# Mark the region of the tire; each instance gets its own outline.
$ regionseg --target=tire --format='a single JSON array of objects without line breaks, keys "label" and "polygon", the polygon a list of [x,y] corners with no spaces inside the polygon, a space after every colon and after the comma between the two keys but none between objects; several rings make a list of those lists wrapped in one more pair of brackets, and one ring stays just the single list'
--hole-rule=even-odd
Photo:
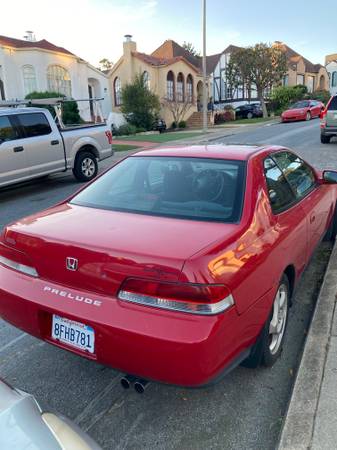
[{"label": "tire", "polygon": [[310,121],[312,118],[312,116],[310,112],[308,111],[306,115],[305,121],[306,119],[306,121]]},{"label": "tire", "polygon": [[[290,295],[289,282],[287,276],[283,274],[278,287],[274,300],[271,312],[265,325],[264,326],[256,343],[252,349],[250,356],[242,363],[243,366],[253,368],[263,365],[269,367],[273,366],[281,354],[286,330],[290,300]],[[275,333],[271,333],[271,329],[275,330]],[[278,309],[275,308],[277,304]]]},{"label": "tire", "polygon": [[98,170],[98,165],[96,157],[92,153],[87,151],[82,151],[84,152],[79,153],[76,158],[75,163],[73,170],[74,175],[77,180],[83,182],[87,182],[91,180],[96,177]]},{"label": "tire", "polygon": [[252,119],[253,117],[253,115],[250,111],[247,115],[247,119]]},{"label": "tire", "polygon": [[335,208],[331,221],[327,230],[324,236],[323,241],[332,242],[334,242],[336,238],[337,232],[337,209],[335,205]]},{"label": "tire", "polygon": [[330,143],[331,137],[332,136],[328,136],[321,134],[321,142],[322,144],[326,144]]}]

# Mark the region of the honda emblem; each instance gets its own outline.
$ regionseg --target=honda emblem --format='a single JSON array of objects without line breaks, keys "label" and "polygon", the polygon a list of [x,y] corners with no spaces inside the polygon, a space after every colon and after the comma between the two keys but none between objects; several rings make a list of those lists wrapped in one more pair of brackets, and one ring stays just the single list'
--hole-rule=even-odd
[{"label": "honda emblem", "polygon": [[78,259],[70,257],[67,257],[66,260],[66,268],[71,271],[77,271],[78,267]]}]

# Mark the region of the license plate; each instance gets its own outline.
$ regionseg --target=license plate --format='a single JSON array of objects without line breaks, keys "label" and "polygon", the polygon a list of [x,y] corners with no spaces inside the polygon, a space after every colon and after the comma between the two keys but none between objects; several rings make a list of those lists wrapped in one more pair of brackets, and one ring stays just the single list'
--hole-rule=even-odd
[{"label": "license plate", "polygon": [[65,343],[83,351],[86,351],[90,353],[94,353],[95,335],[93,328],[89,326],[76,321],[70,320],[53,314],[52,327],[52,338],[60,342]]}]

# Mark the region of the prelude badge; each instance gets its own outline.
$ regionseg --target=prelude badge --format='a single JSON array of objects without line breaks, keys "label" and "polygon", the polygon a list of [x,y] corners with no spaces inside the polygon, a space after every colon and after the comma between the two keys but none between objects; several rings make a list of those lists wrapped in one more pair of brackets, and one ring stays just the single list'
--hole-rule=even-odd
[{"label": "prelude badge", "polygon": [[66,260],[66,268],[71,271],[77,271],[78,267],[78,259],[70,257],[67,257]]}]

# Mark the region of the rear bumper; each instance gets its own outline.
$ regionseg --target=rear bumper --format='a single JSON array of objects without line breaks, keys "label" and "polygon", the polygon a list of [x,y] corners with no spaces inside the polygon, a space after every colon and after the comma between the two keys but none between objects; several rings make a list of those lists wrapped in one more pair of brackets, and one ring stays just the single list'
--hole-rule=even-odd
[{"label": "rear bumper", "polygon": [[[195,316],[125,303],[117,299],[66,288],[46,281],[25,276],[0,265],[0,317],[28,333],[55,345],[124,372],[160,382],[195,387],[207,384],[214,380],[244,352],[252,345],[261,328],[263,319],[254,317],[251,312],[249,317],[254,318],[253,323],[247,323],[247,313],[239,316],[234,307],[221,314],[214,316]],[[95,354],[89,354],[53,340],[51,336],[51,323],[53,313],[89,325],[95,330]],[[71,292],[71,298],[59,294],[51,293],[51,289],[61,292]],[[75,300],[77,295],[80,300]]]},{"label": "rear bumper", "polygon": [[326,128],[321,128],[321,134],[325,136],[333,136],[337,135],[337,127],[324,127]]}]

